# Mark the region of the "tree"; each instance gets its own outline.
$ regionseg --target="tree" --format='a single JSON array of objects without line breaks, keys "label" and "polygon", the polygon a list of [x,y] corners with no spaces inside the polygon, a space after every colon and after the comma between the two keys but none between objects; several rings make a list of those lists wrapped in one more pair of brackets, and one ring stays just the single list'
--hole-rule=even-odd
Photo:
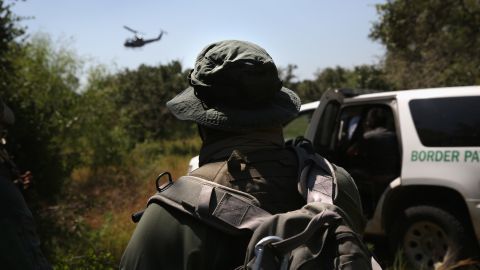
[{"label": "tree", "polygon": [[319,100],[325,89],[322,89],[318,87],[320,86],[314,82],[316,81],[308,80],[304,80],[295,85],[295,89],[297,94],[298,94],[301,99],[302,103],[305,103],[314,101]]},{"label": "tree", "polygon": [[61,189],[63,182],[73,166],[72,153],[65,144],[69,137],[74,139],[77,135],[75,131],[76,120],[75,109],[79,100],[79,95],[76,91],[79,86],[78,72],[81,68],[81,63],[72,52],[65,48],[55,48],[48,36],[36,35],[30,41],[19,45],[18,50],[11,56],[12,72],[9,77],[10,82],[7,88],[2,91],[1,95],[14,112],[16,117],[16,123],[9,131],[9,141],[10,152],[15,156],[15,160],[23,170],[31,170],[35,176],[36,189],[43,199],[54,199]]},{"label": "tree", "polygon": [[278,70],[279,77],[282,81],[284,87],[290,88],[294,88],[294,87],[296,84],[297,83],[293,81],[296,77],[296,75],[294,75],[294,71],[298,68],[298,66],[294,64],[288,64],[286,68],[279,67]]},{"label": "tree", "polygon": [[371,39],[380,41],[387,49],[384,66],[387,76],[394,84],[396,88],[410,88],[463,85],[471,85],[480,83],[480,14],[480,2],[473,0],[421,0],[417,1],[401,0],[390,0],[386,3],[377,5],[377,9],[379,16],[379,21],[374,24],[370,34]]},{"label": "tree", "polygon": [[14,111],[16,119],[15,125],[9,129],[8,143],[9,152],[13,155],[21,170],[31,170],[34,174],[36,185],[34,186],[43,199],[53,199],[60,189],[62,182],[68,171],[68,166],[62,157],[60,144],[62,135],[67,136],[65,132],[68,128],[70,116],[68,112],[75,98],[74,88],[79,85],[74,73],[76,63],[69,53],[58,53],[54,52],[50,42],[45,38],[34,38],[31,42],[27,43],[17,40],[26,30],[17,24],[22,19],[12,13],[11,8],[15,1],[6,4],[4,0],[0,0],[0,96]]},{"label": "tree", "polygon": [[303,103],[319,100],[324,92],[330,89],[341,88],[346,86],[348,80],[347,75],[349,71],[341,67],[338,66],[334,68],[327,68],[317,72],[314,80],[305,80],[298,83],[292,86],[300,97]]},{"label": "tree", "polygon": [[134,143],[149,140],[165,139],[180,136],[189,136],[193,131],[190,124],[179,121],[171,114],[165,106],[166,102],[188,87],[187,79],[188,71],[183,71],[180,61],[173,61],[168,64],[155,67],[143,65],[139,66],[137,70],[131,70],[127,69],[115,75],[111,78],[118,89],[115,98],[116,105],[119,111],[119,115],[127,132]]},{"label": "tree", "polygon": [[349,87],[361,89],[367,89],[383,91],[388,91],[393,90],[393,85],[387,81],[384,70],[379,67],[375,65],[362,65],[358,66],[355,66],[353,70],[350,74],[348,83]]},{"label": "tree", "polygon": [[129,147],[129,141],[125,130],[119,117],[121,109],[117,107],[116,102],[118,91],[118,86],[113,81],[113,75],[109,73],[106,67],[102,66],[96,66],[90,70],[85,88],[79,96],[76,106],[71,108],[74,123],[71,127],[73,135],[63,139],[63,152],[72,159],[71,163],[77,167],[86,166],[90,167],[95,170],[100,167],[114,164],[118,165],[121,161]]},{"label": "tree", "polygon": [[306,80],[293,84],[293,87],[299,95],[304,103],[319,100],[324,92],[330,89],[344,88],[359,89],[366,89],[382,91],[392,90],[393,88],[391,84],[387,82],[385,75],[382,69],[373,65],[359,65],[361,66],[356,66],[352,69],[343,68],[338,66],[334,68],[327,68],[317,72],[315,80]]},{"label": "tree", "polygon": [[0,0],[0,91],[2,91],[8,87],[8,83],[12,73],[11,53],[15,48],[17,44],[14,42],[15,38],[16,38],[24,34],[24,29],[18,25],[19,17],[12,13],[11,8],[13,4],[5,4],[4,0]]}]

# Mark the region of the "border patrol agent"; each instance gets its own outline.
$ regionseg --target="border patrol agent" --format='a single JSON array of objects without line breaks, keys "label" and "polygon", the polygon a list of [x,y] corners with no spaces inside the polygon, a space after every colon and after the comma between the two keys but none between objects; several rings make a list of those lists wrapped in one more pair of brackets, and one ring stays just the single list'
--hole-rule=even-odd
[{"label": "border patrol agent", "polygon": [[[167,107],[178,119],[196,122],[203,142],[199,158],[200,167],[190,174],[252,195],[259,201],[262,208],[273,214],[299,209],[305,204],[305,199],[297,192],[298,162],[294,151],[285,146],[281,126],[296,116],[301,104],[299,97],[292,91],[282,86],[277,69],[271,57],[263,48],[248,42],[233,40],[227,40],[211,44],[204,48],[197,57],[195,65],[188,78],[190,86],[167,103]],[[120,265],[120,269],[232,269],[243,264],[248,238],[229,236],[208,227],[189,217],[151,203],[145,211],[125,251]],[[353,194],[342,206],[352,217],[354,230],[361,233],[364,223],[358,192],[353,184],[354,190],[346,190],[340,191]],[[350,176],[341,168],[335,167],[338,180],[351,182]]]},{"label": "border patrol agent", "polygon": [[14,183],[15,180],[22,184],[21,177],[15,165],[6,151],[4,147],[4,134],[8,125],[14,124],[14,115],[10,108],[0,100],[0,130],[2,134],[2,141],[0,145],[0,268],[13,270],[17,269],[28,270],[32,269],[39,270],[51,269],[40,248],[40,242],[36,233],[33,216],[26,203],[18,187]]}]

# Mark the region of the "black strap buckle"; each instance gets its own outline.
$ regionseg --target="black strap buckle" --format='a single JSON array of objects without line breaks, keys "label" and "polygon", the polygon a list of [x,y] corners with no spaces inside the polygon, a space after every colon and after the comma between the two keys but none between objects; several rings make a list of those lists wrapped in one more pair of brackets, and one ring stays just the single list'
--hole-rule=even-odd
[{"label": "black strap buckle", "polygon": [[[173,184],[173,182],[171,174],[168,172],[162,172],[156,179],[156,188],[158,192],[162,192],[163,191]],[[161,178],[165,175],[169,176],[168,177],[168,182],[165,184],[161,186],[160,187],[160,182]]]}]

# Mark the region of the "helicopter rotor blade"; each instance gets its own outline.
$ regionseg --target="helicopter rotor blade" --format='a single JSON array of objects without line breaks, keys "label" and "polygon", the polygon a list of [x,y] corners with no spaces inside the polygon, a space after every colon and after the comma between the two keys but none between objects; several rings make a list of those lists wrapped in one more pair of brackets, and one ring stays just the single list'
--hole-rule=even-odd
[{"label": "helicopter rotor blade", "polygon": [[124,25],[123,27],[127,30],[132,32],[136,34],[139,33],[139,32],[129,27]]}]

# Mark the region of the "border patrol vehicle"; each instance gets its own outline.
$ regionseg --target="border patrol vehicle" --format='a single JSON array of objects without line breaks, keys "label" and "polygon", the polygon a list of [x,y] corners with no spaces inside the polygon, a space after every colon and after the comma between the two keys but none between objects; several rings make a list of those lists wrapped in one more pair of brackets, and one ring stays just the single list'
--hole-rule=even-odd
[{"label": "border patrol vehicle", "polygon": [[[368,220],[366,234],[386,236],[392,247],[402,249],[408,261],[417,268],[431,268],[449,258],[456,259],[460,257],[478,255],[478,245],[480,241],[480,86],[468,86],[361,94],[356,90],[339,89],[326,92],[313,115],[305,137],[311,140],[317,152],[333,162],[345,168],[354,178],[361,194],[364,211]],[[367,131],[372,122],[368,117],[377,114],[383,127],[376,127],[375,131]],[[376,136],[378,141],[370,140]]]}]

